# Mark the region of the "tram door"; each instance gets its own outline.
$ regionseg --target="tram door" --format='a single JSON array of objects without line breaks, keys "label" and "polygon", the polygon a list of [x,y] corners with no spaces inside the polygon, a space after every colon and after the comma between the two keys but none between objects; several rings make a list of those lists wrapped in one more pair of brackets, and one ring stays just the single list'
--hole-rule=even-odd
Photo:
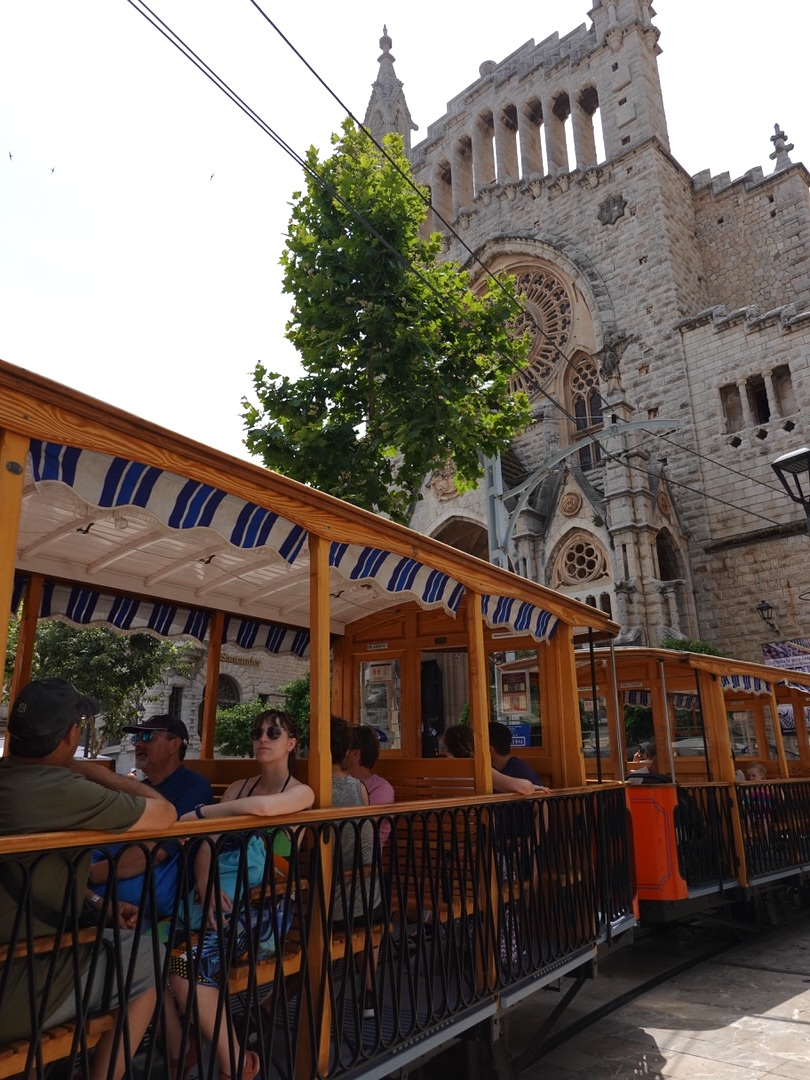
[{"label": "tram door", "polygon": [[439,736],[443,733],[445,725],[444,713],[443,674],[437,659],[430,659],[421,661],[421,723],[422,757],[437,757],[439,745]]}]

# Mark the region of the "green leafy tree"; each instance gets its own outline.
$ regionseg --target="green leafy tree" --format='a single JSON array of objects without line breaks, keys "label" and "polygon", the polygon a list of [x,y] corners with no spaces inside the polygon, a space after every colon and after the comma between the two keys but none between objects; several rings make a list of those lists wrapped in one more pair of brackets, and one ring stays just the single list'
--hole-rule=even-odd
[{"label": "green leafy tree", "polygon": [[300,749],[306,749],[309,744],[310,712],[310,675],[308,674],[294,680],[279,688],[279,692],[283,694],[284,700],[284,709],[295,721],[299,735],[299,745]]},{"label": "green leafy tree", "polygon": [[240,703],[227,709],[221,708],[216,711],[214,742],[215,748],[222,754],[233,757],[252,757],[252,745],[251,732],[255,718],[268,708],[267,704],[258,698],[251,701]]},{"label": "green leafy tree", "polygon": [[708,655],[721,656],[726,655],[711,644],[702,641],[698,639],[684,638],[675,638],[670,637],[662,639],[660,647],[662,648]]},{"label": "green leafy tree", "polygon": [[509,281],[501,289],[493,284],[482,298],[471,293],[468,276],[456,263],[436,261],[443,241],[437,234],[426,240],[419,233],[427,211],[422,197],[406,178],[411,171],[398,136],[386,136],[385,145],[390,160],[348,119],[333,140],[334,154],[321,163],[314,147],[308,151],[306,191],[295,193],[284,256],[284,289],[295,301],[285,334],[301,355],[304,375],[294,380],[256,366],[253,382],[257,404],[243,401],[247,448],[273,469],[366,508],[404,521],[426,475],[453,462],[458,490],[473,488],[482,475],[480,454],[491,455],[507,447],[531,419],[527,396],[510,392],[509,377],[525,364],[528,342],[509,331],[516,310]]},{"label": "green leafy tree", "polygon": [[[119,739],[123,725],[136,723],[148,690],[162,680],[168,669],[181,674],[187,671],[194,646],[178,645],[147,634],[124,635],[103,627],[75,628],[55,620],[40,623],[37,631],[31,678],[60,677],[69,680],[80,692],[96,699],[103,715],[101,723],[93,730],[90,751],[95,756],[103,742]],[[12,620],[6,663],[7,677],[12,667],[17,634],[16,620]]]}]

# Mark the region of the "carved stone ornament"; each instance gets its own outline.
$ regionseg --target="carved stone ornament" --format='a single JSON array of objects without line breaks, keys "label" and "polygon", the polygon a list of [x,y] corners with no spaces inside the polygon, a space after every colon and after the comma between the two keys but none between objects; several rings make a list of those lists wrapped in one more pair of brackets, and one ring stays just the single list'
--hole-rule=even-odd
[{"label": "carved stone ornament", "polygon": [[665,491],[662,488],[657,495],[657,503],[659,511],[665,516],[669,518],[671,511],[671,506],[669,498]]},{"label": "carved stone ornament", "polygon": [[441,469],[434,472],[427,486],[432,492],[435,498],[441,502],[451,500],[458,497],[459,493],[455,485],[454,480],[455,470],[452,464],[448,464]]},{"label": "carved stone ornament", "polygon": [[560,510],[563,515],[570,517],[576,515],[580,510],[582,506],[582,497],[578,492],[572,491],[567,491],[562,497],[560,501]]},{"label": "carved stone ornament", "polygon": [[608,198],[601,203],[599,207],[597,217],[601,224],[606,225],[610,225],[614,224],[624,215],[627,205],[627,201],[620,195],[616,195]]}]

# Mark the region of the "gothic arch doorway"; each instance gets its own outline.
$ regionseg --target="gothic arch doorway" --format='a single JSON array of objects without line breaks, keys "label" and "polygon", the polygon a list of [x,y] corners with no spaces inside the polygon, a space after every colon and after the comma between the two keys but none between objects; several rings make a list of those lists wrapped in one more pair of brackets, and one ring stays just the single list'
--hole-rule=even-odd
[{"label": "gothic arch doorway", "polygon": [[486,529],[478,523],[469,519],[453,518],[443,524],[434,534],[434,538],[450,546],[487,561],[489,557],[489,549]]}]

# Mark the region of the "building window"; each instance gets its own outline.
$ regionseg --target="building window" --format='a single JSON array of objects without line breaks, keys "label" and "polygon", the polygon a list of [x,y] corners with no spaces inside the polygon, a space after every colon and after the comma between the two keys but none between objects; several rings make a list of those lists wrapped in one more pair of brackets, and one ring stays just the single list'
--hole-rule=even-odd
[{"label": "building window", "polygon": [[764,424],[770,420],[770,407],[764,379],[760,374],[748,379],[746,383],[746,393],[751,414],[755,424]]},{"label": "building window", "polygon": [[787,365],[781,365],[774,368],[771,378],[774,399],[781,417],[790,416],[798,411],[789,368]]},{"label": "building window", "polygon": [[[556,561],[552,587],[567,586],[579,586],[606,576],[608,572],[606,558],[599,545],[585,533],[577,533],[568,542],[561,551]],[[596,607],[595,597],[591,596],[585,601]]]},{"label": "building window", "polygon": [[241,693],[239,685],[233,677],[226,675],[220,675],[218,682],[217,707],[223,709],[227,709],[239,704],[241,699]]},{"label": "building window", "polygon": [[167,712],[173,719],[182,720],[183,687],[177,686],[173,686],[170,691],[169,699],[167,708]]},{"label": "building window", "polygon": [[603,426],[602,403],[598,388],[598,375],[595,363],[590,357],[585,357],[576,362],[569,380],[569,393],[575,426],[573,437],[574,441],[585,440],[579,453],[579,465],[586,472],[601,460],[601,449],[598,443],[586,437],[601,430]]},{"label": "building window", "polygon": [[727,434],[741,430],[743,426],[743,419],[741,399],[739,387],[734,384],[729,384],[720,388],[720,394],[725,423],[725,430]]}]

